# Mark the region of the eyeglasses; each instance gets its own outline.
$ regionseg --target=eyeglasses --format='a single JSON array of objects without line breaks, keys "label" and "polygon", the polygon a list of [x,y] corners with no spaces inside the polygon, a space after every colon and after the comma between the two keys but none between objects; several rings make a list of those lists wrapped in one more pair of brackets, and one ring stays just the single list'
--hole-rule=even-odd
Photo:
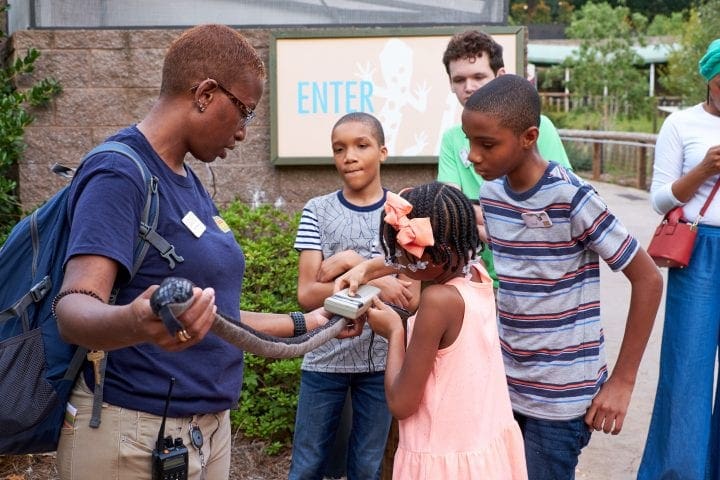
[{"label": "eyeglasses", "polygon": [[[219,82],[215,81],[218,87],[237,108],[239,110],[241,117],[242,125],[246,126],[252,122],[256,115],[255,111],[246,106],[243,102],[236,97],[225,87],[221,84]],[[191,92],[193,92],[200,86],[198,84],[191,87]]]}]

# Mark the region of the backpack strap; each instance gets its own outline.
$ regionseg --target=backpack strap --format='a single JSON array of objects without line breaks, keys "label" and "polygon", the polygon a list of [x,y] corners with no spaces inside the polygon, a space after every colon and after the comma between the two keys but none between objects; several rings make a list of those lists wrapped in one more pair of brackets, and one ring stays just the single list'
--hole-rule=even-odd
[{"label": "backpack strap", "polygon": [[146,200],[140,224],[140,239],[136,245],[133,256],[134,260],[131,273],[131,278],[136,274],[143,261],[150,244],[159,251],[161,256],[167,260],[170,269],[174,269],[177,263],[183,262],[184,258],[176,253],[174,247],[155,231],[159,218],[159,201],[157,193],[158,179],[151,174],[145,163],[133,148],[123,143],[115,141],[107,141],[97,146],[88,153],[85,158],[101,153],[111,152],[121,154],[132,160],[141,172],[146,186]]},{"label": "backpack strap", "polygon": [[32,287],[28,293],[24,295],[14,304],[10,307],[0,312],[0,324],[11,318],[21,317],[23,326],[23,332],[27,332],[30,328],[27,316],[27,309],[32,303],[41,301],[50,291],[52,286],[52,282],[49,276],[45,276],[42,280]]},{"label": "backpack strap", "polygon": [[[146,199],[142,214],[138,239],[133,252],[133,263],[130,278],[134,277],[143,262],[150,244],[159,251],[161,256],[167,260],[171,270],[175,268],[176,263],[184,262],[184,258],[176,253],[174,247],[156,231],[159,217],[158,178],[152,175],[145,163],[133,148],[124,143],[113,141],[107,141],[95,147],[86,155],[85,159],[97,154],[111,152],[120,154],[132,160],[141,172],[146,188]],[[94,388],[92,413],[90,421],[90,428],[98,428],[101,422],[101,416],[105,370],[107,359],[107,353],[103,353],[100,363],[100,377]],[[119,288],[114,288],[109,303],[114,304]],[[86,349],[82,349],[83,359],[88,353]],[[83,364],[74,357],[72,363]]]}]

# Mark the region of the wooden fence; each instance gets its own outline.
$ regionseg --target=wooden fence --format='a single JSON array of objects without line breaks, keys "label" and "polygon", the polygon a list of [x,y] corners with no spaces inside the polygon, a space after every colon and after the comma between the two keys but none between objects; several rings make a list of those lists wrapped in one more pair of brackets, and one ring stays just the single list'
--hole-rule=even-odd
[{"label": "wooden fence", "polygon": [[[570,112],[579,109],[588,109],[602,111],[604,107],[610,112],[616,112],[628,113],[630,107],[624,104],[611,96],[593,95],[583,95],[560,92],[539,92],[541,99],[543,110]],[[647,97],[647,101],[654,107],[667,106],[679,106],[682,98],[674,96],[655,96],[653,97]]]},{"label": "wooden fence", "polygon": [[648,191],[657,134],[605,131],[558,129],[559,133],[567,151],[574,169],[578,172],[586,174],[594,180],[600,180],[632,186]]}]

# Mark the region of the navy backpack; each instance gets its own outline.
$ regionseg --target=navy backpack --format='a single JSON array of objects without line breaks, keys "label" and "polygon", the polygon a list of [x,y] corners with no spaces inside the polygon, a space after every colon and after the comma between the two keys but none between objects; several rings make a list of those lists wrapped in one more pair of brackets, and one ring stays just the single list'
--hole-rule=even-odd
[{"label": "navy backpack", "polygon": [[[68,399],[87,352],[85,348],[65,343],[60,337],[55,319],[51,312],[52,302],[63,281],[63,266],[70,228],[67,203],[69,184],[14,227],[5,243],[0,248],[0,413],[0,454],[18,454],[47,452],[56,450]],[[150,245],[158,249],[173,269],[175,262],[183,260],[174,253],[174,248],[155,231],[159,214],[158,207],[157,178],[151,175],[145,163],[131,147],[119,142],[105,142],[88,153],[85,158],[104,152],[116,152],[133,161],[142,173],[147,187],[147,194],[139,235],[135,248],[132,276],[136,273]],[[94,427],[99,425],[99,408],[94,408],[97,414]],[[101,400],[101,390],[95,394],[96,400]]]}]

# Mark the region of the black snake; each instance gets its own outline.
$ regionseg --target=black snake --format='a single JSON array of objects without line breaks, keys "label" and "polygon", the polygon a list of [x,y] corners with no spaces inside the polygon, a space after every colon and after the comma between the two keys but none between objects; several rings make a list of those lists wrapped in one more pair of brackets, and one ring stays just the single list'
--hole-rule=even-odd
[{"label": "black snake", "polygon": [[[240,322],[236,322],[217,312],[211,331],[226,341],[247,352],[271,358],[288,358],[301,356],[335,337],[346,327],[347,323],[343,317],[335,315],[324,325],[299,336],[293,337],[277,337],[260,332]],[[192,302],[194,284],[185,278],[167,277],[151,297],[150,302],[153,312],[161,318],[171,335],[183,330],[183,326],[175,317],[186,310]],[[405,320],[410,313],[400,307],[389,305]]]}]

